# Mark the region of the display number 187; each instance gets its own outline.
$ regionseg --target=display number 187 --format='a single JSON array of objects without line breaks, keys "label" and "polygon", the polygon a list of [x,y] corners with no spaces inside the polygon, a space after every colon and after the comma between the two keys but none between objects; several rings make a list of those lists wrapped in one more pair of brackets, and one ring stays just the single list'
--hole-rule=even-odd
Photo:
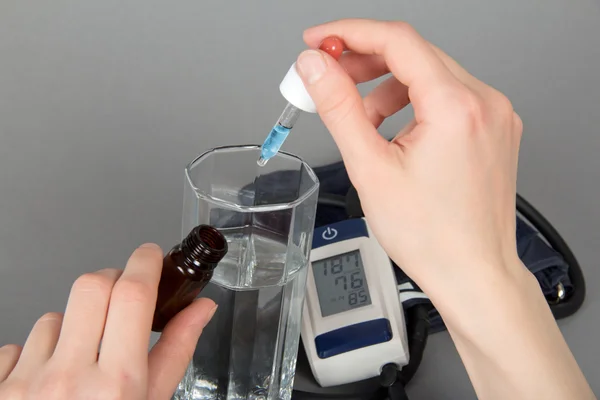
[{"label": "display number 187", "polygon": [[[342,273],[344,268],[343,261],[343,257],[337,257],[330,260],[330,268],[327,268],[327,262],[323,271],[325,277],[329,274],[336,275]],[[353,256],[354,260],[354,266],[357,267],[359,266],[359,254],[355,253]],[[346,257],[348,262],[350,262],[350,257],[348,254]]]}]

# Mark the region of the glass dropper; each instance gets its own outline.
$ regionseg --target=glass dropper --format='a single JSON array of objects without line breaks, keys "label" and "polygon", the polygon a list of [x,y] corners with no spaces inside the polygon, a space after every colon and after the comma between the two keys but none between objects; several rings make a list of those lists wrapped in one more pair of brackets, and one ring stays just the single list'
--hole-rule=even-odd
[{"label": "glass dropper", "polygon": [[[281,93],[288,102],[276,123],[262,145],[261,150],[261,154],[257,162],[258,166],[265,166],[269,159],[276,155],[286,139],[302,111],[316,113],[316,107],[305,87],[296,69],[296,64],[294,63],[281,83],[280,88]],[[322,41],[318,48],[329,55],[336,60],[339,60],[344,50],[344,43],[340,38],[333,36],[327,38]]]}]

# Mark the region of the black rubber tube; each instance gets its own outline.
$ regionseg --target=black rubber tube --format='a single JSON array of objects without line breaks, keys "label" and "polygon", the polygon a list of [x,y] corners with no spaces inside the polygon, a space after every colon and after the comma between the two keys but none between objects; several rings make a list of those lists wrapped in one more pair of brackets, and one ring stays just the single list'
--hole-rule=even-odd
[{"label": "black rubber tube", "polygon": [[541,213],[519,194],[517,194],[516,203],[516,210],[532,225],[554,250],[561,254],[569,267],[569,277],[573,286],[573,291],[570,297],[556,304],[551,304],[550,307],[555,319],[561,319],[569,316],[575,313],[582,305],[584,301],[586,293],[586,288],[584,276],[578,261],[568,245],[559,233],[545,217]]},{"label": "black rubber tube", "polygon": [[429,314],[430,306],[420,305],[416,305],[407,310],[407,326],[408,330],[407,334],[409,343],[409,363],[403,367],[399,373],[399,381],[405,387],[414,376],[420,366],[427,343],[429,332]]}]

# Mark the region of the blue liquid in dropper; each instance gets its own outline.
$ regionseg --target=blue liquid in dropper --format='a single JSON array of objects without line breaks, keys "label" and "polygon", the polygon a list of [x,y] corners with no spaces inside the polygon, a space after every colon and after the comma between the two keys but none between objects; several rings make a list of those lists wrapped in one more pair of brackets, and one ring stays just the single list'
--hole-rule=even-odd
[{"label": "blue liquid in dropper", "polygon": [[261,151],[261,156],[258,162],[260,166],[261,165],[265,165],[268,160],[277,154],[283,143],[292,129],[287,128],[277,123],[273,128],[265,140],[262,146]]}]

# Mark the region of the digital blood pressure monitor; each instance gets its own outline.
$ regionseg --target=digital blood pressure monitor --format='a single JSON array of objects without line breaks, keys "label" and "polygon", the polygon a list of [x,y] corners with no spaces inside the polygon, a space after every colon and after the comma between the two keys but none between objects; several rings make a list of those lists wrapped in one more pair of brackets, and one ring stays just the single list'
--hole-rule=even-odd
[{"label": "digital blood pressure monitor", "polygon": [[323,387],[335,386],[379,376],[382,366],[393,363],[401,367],[407,364],[409,359],[405,321],[399,298],[395,275],[389,258],[370,230],[364,218],[347,220],[315,229],[310,260],[302,322],[302,340],[315,379]]}]

